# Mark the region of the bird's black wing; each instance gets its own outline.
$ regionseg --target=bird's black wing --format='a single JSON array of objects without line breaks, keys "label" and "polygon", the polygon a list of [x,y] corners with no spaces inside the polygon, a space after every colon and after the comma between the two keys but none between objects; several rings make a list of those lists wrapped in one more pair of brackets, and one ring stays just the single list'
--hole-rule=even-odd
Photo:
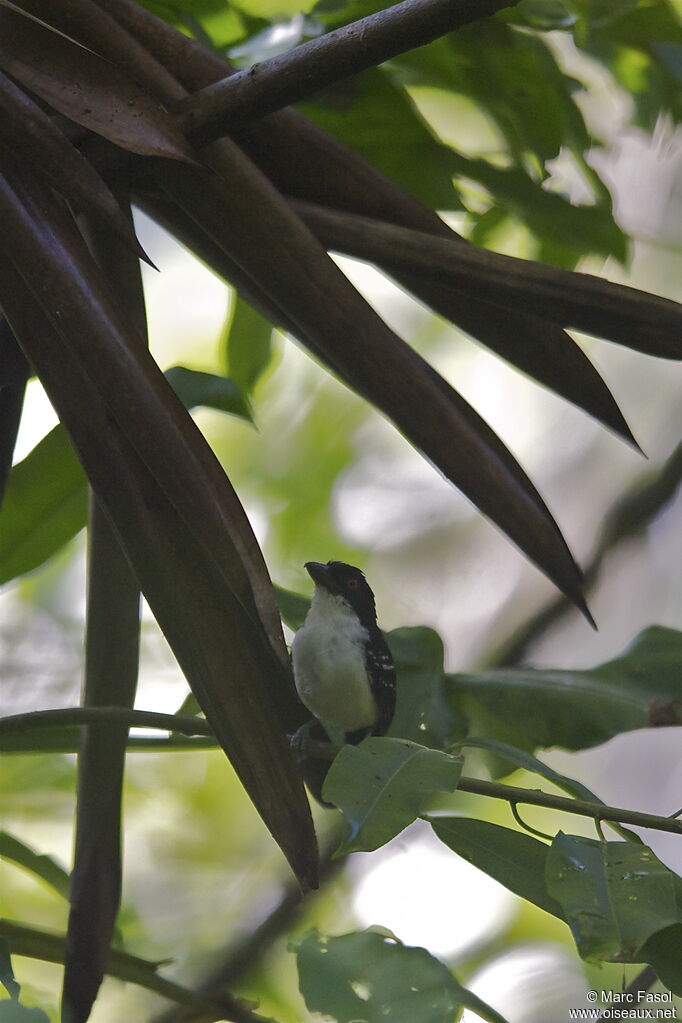
[{"label": "bird's black wing", "polygon": [[395,711],[396,695],[396,671],[392,656],[380,630],[377,628],[370,633],[370,641],[367,645],[365,653],[367,670],[379,714],[376,724],[373,730],[373,735],[384,735],[390,725]]}]

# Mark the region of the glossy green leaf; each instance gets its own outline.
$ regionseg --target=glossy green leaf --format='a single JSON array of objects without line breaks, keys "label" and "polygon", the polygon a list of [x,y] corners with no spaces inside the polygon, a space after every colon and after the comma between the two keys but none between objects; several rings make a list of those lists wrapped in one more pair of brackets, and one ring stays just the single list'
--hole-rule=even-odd
[{"label": "glossy green leaf", "polygon": [[462,766],[462,758],[402,740],[370,737],[357,746],[344,745],[331,765],[322,790],[323,798],[340,809],[345,819],[347,834],[339,851],[373,850],[388,842],[424,812],[435,792],[452,792],[456,789]]},{"label": "glossy green leaf", "polygon": [[447,702],[444,691],[443,644],[436,631],[423,627],[414,627],[392,630],[386,637],[395,662],[397,674],[397,695],[396,708],[389,734],[396,737],[410,740],[424,746],[442,748],[461,736],[461,725],[454,722],[452,711]]},{"label": "glossy green leaf", "polygon": [[0,856],[18,865],[38,877],[64,898],[68,898],[69,890],[69,874],[53,857],[35,852],[32,848],[8,832],[3,830],[0,834]]},{"label": "glossy green leaf", "polygon": [[664,723],[671,724],[682,720],[682,633],[661,627],[652,627],[640,634],[623,655],[598,667],[586,670],[502,669],[480,673],[448,676],[454,705],[470,719],[470,730],[531,748],[557,746],[576,750],[596,745],[622,732]]},{"label": "glossy green leaf", "polygon": [[85,526],[87,513],[87,489],[85,477],[65,429],[58,425],[34,448],[26,458],[12,469],[0,515],[0,582],[5,582],[39,566],[79,532]]},{"label": "glossy green leaf", "polygon": [[548,891],[561,906],[571,929],[581,956],[589,961],[642,962],[641,951],[648,939],[664,928],[682,923],[682,880],[665,867],[648,848],[619,842],[604,842],[558,833],[547,856],[545,876]]},{"label": "glossy green leaf", "polygon": [[424,949],[405,946],[398,939],[370,931],[359,932],[329,938],[312,930],[296,947],[300,989],[309,1011],[322,1014],[336,1023],[381,1023],[388,1018],[394,1023],[451,1023],[460,1007],[469,1007],[481,1018],[492,1023],[504,1023],[503,1017],[471,992],[460,985],[447,967]]},{"label": "glossy green leaf", "polygon": [[258,381],[270,363],[272,352],[272,337],[273,325],[235,292],[223,343],[229,376],[245,395],[250,395]]},{"label": "glossy green leaf", "polygon": [[394,83],[382,69],[375,69],[339,83],[300,106],[307,117],[360,154],[389,178],[432,207],[443,209],[460,209],[461,204],[452,183],[454,168],[449,149],[435,138],[404,89]]},{"label": "glossy green leaf", "polygon": [[182,366],[175,366],[165,371],[166,378],[186,408],[190,409],[201,406],[233,414],[250,421],[252,417],[249,405],[240,386],[232,379],[209,373],[192,370]]},{"label": "glossy green leaf", "polygon": [[545,866],[549,850],[548,846],[527,834],[481,820],[459,817],[443,817],[429,817],[433,830],[441,841],[465,860],[483,871],[516,894],[556,917],[564,919],[562,907],[549,891],[545,881]]}]

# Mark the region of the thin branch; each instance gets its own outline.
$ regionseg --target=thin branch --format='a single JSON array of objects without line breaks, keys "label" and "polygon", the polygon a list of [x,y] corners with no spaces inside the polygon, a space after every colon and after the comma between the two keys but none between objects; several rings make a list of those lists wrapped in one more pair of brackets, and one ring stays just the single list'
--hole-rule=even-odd
[{"label": "thin branch", "polygon": [[78,726],[105,721],[112,723],[126,724],[130,727],[145,727],[181,733],[185,735],[199,735],[214,738],[214,733],[206,720],[201,718],[129,709],[115,706],[107,707],[78,707],[29,712],[0,718],[0,736],[14,734],[36,728],[51,727]]},{"label": "thin branch", "polygon": [[[540,790],[531,790],[500,783],[462,777],[458,787],[463,791],[485,795],[517,804],[535,805],[589,817],[598,821],[613,821],[682,835],[682,821],[674,817],[664,817],[546,793]],[[72,708],[33,712],[0,718],[0,736],[31,728],[64,725],[83,725],[96,721],[108,720],[112,722],[126,723],[131,727],[145,727],[212,737],[212,732],[207,722],[198,718],[113,707],[112,708]],[[340,748],[329,743],[310,741],[305,754],[327,760],[332,760]]]},{"label": "thin branch", "polygon": [[426,44],[456,29],[517,4],[520,0],[406,0],[300,46],[293,50],[231,75],[199,91],[176,106],[181,127],[193,141],[204,144],[226,134],[236,124],[259,118],[307,97],[330,84],[379,64],[404,52]]},{"label": "thin branch", "polygon": [[[106,974],[127,982],[133,983],[181,1005],[200,1010],[205,1020],[229,1020],[235,1023],[268,1023],[262,1016],[257,1015],[238,999],[224,993],[210,997],[202,993],[196,992],[160,975],[157,971],[165,962],[152,962],[119,950],[112,950],[106,966]],[[63,963],[65,954],[65,935],[36,929],[7,919],[0,919],[0,936],[9,942],[14,954],[56,963]]]},{"label": "thin branch", "polygon": [[538,790],[525,789],[500,783],[465,777],[461,777],[458,788],[462,791],[504,800],[513,804],[534,805],[589,817],[597,821],[612,821],[682,835],[682,821],[636,811],[612,807],[601,804],[554,795]]}]

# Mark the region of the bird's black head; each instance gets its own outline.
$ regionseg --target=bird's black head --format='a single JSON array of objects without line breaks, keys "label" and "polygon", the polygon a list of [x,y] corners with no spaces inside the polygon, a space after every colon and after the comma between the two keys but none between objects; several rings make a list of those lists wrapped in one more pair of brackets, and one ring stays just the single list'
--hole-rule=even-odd
[{"label": "bird's black head", "polygon": [[367,625],[376,623],[376,615],[374,595],[361,570],[355,567],[339,561],[329,561],[328,563],[308,562],[304,566],[315,583],[333,595],[342,598],[356,613],[363,624]]}]

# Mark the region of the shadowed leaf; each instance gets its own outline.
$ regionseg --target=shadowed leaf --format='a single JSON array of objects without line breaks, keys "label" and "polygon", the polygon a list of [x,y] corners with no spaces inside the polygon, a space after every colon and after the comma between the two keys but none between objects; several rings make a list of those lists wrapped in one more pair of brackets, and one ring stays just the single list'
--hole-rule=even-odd
[{"label": "shadowed leaf", "polygon": [[195,371],[182,366],[175,366],[165,371],[166,378],[186,408],[190,409],[201,406],[233,414],[252,422],[251,410],[239,386],[231,379],[214,374]]},{"label": "shadowed leaf", "polygon": [[381,737],[369,737],[358,746],[344,745],[328,770],[322,791],[323,799],[339,808],[344,815],[347,831],[339,851],[375,850],[393,838],[428,809],[429,801],[436,792],[452,792],[457,788],[463,762],[462,758],[400,739]]},{"label": "shadowed leaf", "polygon": [[555,838],[546,858],[545,878],[549,892],[560,904],[574,936],[581,957],[587,961],[625,962],[642,962],[642,949],[646,942],[662,929],[682,923],[682,880],[660,862],[650,849],[621,842],[601,842],[560,832]]},{"label": "shadowed leaf", "polygon": [[491,1023],[505,1023],[504,1018],[469,990],[460,985],[447,966],[421,948],[405,946],[397,939],[370,930],[328,938],[312,930],[296,948],[300,989],[310,1011],[323,1014],[341,1023],[381,1020],[385,1017],[396,1023],[449,1023],[458,1017],[460,1006],[471,1008],[477,1016]]},{"label": "shadowed leaf", "polygon": [[445,816],[429,818],[432,828],[441,841],[468,862],[482,870],[516,894],[560,919],[564,919],[562,907],[550,893],[545,882],[545,866],[549,852],[548,846],[529,835],[482,820]]},{"label": "shadowed leaf", "polygon": [[623,655],[598,667],[585,670],[556,670],[529,668],[514,668],[447,676],[452,686],[451,697],[459,710],[468,716],[472,731],[531,748],[558,746],[572,750],[590,748],[622,732],[662,723],[673,724],[682,722],[682,678],[680,674],[682,659],[682,632],[653,626],[640,634]]}]

